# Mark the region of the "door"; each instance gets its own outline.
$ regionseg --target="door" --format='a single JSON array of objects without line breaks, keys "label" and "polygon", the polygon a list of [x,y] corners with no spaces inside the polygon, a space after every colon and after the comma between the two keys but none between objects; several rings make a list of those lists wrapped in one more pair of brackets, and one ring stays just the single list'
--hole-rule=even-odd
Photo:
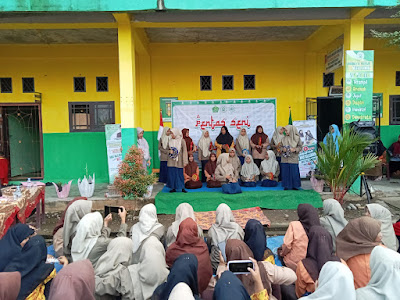
[{"label": "door", "polygon": [[339,129],[341,129],[343,120],[342,101],[342,97],[317,97],[317,131],[318,141],[322,141],[326,134],[328,133],[330,125],[334,124],[338,125]]}]

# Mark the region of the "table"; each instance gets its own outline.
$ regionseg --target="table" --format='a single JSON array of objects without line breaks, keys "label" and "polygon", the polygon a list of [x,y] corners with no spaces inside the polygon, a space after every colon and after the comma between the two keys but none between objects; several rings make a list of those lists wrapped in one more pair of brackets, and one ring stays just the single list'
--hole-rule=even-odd
[{"label": "table", "polygon": [[3,197],[7,198],[7,201],[0,203],[0,239],[5,234],[10,226],[18,221],[18,222],[25,223],[27,218],[28,218],[36,207],[36,227],[39,229],[42,223],[45,224],[45,186],[34,186],[29,188],[23,187],[21,189],[22,196],[17,200],[13,200],[13,192],[15,191],[15,187],[7,187],[2,190]]}]

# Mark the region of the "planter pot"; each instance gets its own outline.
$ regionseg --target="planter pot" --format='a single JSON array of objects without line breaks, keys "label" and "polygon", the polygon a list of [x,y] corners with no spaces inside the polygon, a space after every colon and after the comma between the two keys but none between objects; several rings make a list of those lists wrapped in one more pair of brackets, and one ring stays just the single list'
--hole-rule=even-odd
[{"label": "planter pot", "polygon": [[56,191],[58,198],[63,199],[67,198],[69,195],[70,190],[72,181],[71,179],[68,183],[63,185],[61,191],[59,191],[59,188],[57,184],[53,182],[52,182],[56,190]]},{"label": "planter pot", "polygon": [[148,186],[147,191],[144,195],[144,198],[148,198],[147,199],[151,197],[153,189],[153,185],[149,185],[151,186]]},{"label": "planter pot", "polygon": [[85,175],[82,181],[79,177],[78,181],[78,186],[80,194],[82,197],[86,197],[89,198],[93,196],[95,188],[95,175],[94,173],[92,178],[90,175],[87,179]]}]

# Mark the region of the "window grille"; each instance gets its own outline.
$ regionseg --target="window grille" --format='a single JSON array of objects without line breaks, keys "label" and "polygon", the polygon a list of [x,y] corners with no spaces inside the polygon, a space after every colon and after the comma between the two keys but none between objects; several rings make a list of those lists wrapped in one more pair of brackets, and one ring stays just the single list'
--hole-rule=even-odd
[{"label": "window grille", "polygon": [[244,90],[254,90],[255,88],[255,75],[244,75]]},{"label": "window grille", "polygon": [[396,71],[395,85],[398,86],[400,86],[400,71]]},{"label": "window grille", "polygon": [[234,88],[234,76],[232,75],[224,75],[222,78],[223,86],[223,90],[233,90]]},{"label": "window grille", "polygon": [[212,89],[212,76],[200,76],[200,90],[205,91],[211,91]]},{"label": "window grille", "polygon": [[97,92],[108,92],[108,77],[96,77],[96,84]]},{"label": "window grille", "polygon": [[86,92],[86,78],[84,77],[74,77],[74,92]]},{"label": "window grille", "polygon": [[324,73],[323,76],[323,87],[327,87],[334,86],[334,73]]},{"label": "window grille", "polygon": [[389,97],[390,113],[390,117],[389,122],[390,120],[390,125],[400,125],[400,95],[390,95]]},{"label": "window grille", "polygon": [[115,106],[113,101],[109,102],[69,102],[69,110],[70,128],[70,132],[100,132],[104,131],[104,126],[107,124],[115,124]]},{"label": "window grille", "polygon": [[1,93],[12,93],[12,78],[0,78],[0,89]]},{"label": "window grille", "polygon": [[23,93],[31,93],[35,92],[34,79],[35,78],[22,78]]}]

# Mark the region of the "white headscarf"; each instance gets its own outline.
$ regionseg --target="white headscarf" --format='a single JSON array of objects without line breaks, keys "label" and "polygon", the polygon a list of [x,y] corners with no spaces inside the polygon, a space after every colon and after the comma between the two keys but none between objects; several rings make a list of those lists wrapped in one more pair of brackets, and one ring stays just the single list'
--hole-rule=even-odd
[{"label": "white headscarf", "polygon": [[[250,179],[251,178],[254,176],[258,176],[260,173],[259,169],[256,164],[255,164],[251,155],[246,155],[245,157],[245,161],[242,167],[241,171],[241,175],[245,177]],[[247,163],[247,158],[250,158],[250,163]]]},{"label": "white headscarf", "polygon": [[175,221],[171,224],[171,228],[174,235],[176,237],[178,233],[180,223],[187,218],[192,218],[196,222],[193,208],[190,204],[186,203],[182,203],[176,208],[176,212]]},{"label": "white headscarf", "polygon": [[335,239],[337,236],[343,229],[347,224],[348,222],[344,217],[344,211],[342,207],[338,201],[334,199],[327,199],[323,201],[323,211],[324,215],[321,219],[327,220],[331,226],[335,235]]},{"label": "white headscarf", "polygon": [[81,260],[87,259],[91,251],[96,243],[98,238],[101,234],[103,224],[103,220],[102,215],[98,212],[96,212],[87,214],[81,219],[76,228],[76,234],[72,242],[71,252],[72,258],[74,262]]},{"label": "white headscarf", "polygon": [[261,167],[263,172],[266,173],[271,173],[274,175],[276,174],[279,164],[276,159],[275,153],[271,150],[269,150],[267,151],[269,158],[268,160],[264,159],[261,163]]},{"label": "white headscarf", "polygon": [[280,133],[280,131],[282,128],[282,126],[278,126],[275,130],[272,138],[274,142],[275,145],[278,145],[281,141],[282,143],[282,141],[284,137],[284,135]]},{"label": "white headscarf", "polygon": [[209,156],[211,152],[209,151],[211,140],[210,136],[206,138],[205,135],[206,132],[210,133],[209,132],[208,130],[203,130],[202,133],[200,140],[199,138],[198,146],[201,150],[204,157],[208,157]]},{"label": "white headscarf", "polygon": [[140,247],[143,241],[151,235],[153,231],[163,226],[163,225],[158,222],[156,208],[154,204],[148,204],[143,206],[139,214],[139,222],[133,225],[131,229],[132,238],[133,242],[133,253],[136,253]]},{"label": "white headscarf", "polygon": [[376,203],[374,204],[368,204],[366,205],[370,213],[371,217],[381,222],[382,241],[384,245],[393,250],[396,251],[398,250],[398,241],[394,231],[393,225],[392,223],[391,212],[387,209],[381,205]]},{"label": "white headscarf", "polygon": [[173,288],[168,299],[169,300],[183,300],[181,299],[189,300],[193,300],[195,299],[193,295],[193,293],[191,289],[186,283],[182,282],[180,282]]},{"label": "white headscarf", "polygon": [[228,175],[234,176],[234,168],[232,164],[230,162],[230,158],[228,153],[224,153],[220,155],[217,160],[217,168],[219,165],[224,172],[226,177]]},{"label": "white headscarf", "polygon": [[[169,141],[169,147],[171,148],[175,148],[178,150],[178,154],[181,149],[182,137],[182,133],[180,129],[178,128],[172,128],[171,131],[175,137],[175,139],[174,139],[171,137]],[[179,154],[174,160],[178,161],[179,157]]]},{"label": "white headscarf", "polygon": [[282,142],[283,146],[289,146],[293,148],[297,147],[298,144],[300,140],[300,137],[298,131],[296,127],[292,125],[288,125],[284,127],[289,131],[289,133],[288,135],[283,137]]},{"label": "white headscarf", "polygon": [[211,238],[212,243],[216,246],[220,243],[225,241],[229,239],[238,239],[243,240],[244,236],[244,232],[242,228],[236,223],[232,212],[230,208],[227,204],[223,203],[218,206],[216,213],[216,223],[212,225],[208,233]]},{"label": "white headscarf", "polygon": [[379,300],[394,300],[399,298],[400,276],[400,254],[396,252],[381,246],[377,246],[372,250],[370,258],[371,278],[367,286],[356,290],[357,300],[364,300],[368,299]]},{"label": "white headscarf", "polygon": [[[242,127],[237,139],[239,145],[242,150],[242,153],[245,150],[247,150],[248,153],[250,153],[250,144],[246,129],[245,127]],[[241,131],[244,129],[246,132],[247,133],[243,136],[241,135]]]},{"label": "white headscarf", "polygon": [[162,134],[160,138],[161,142],[163,148],[165,149],[169,148],[169,144],[170,136],[167,135],[168,130],[170,130],[170,128],[168,127],[164,127],[163,130]]},{"label": "white headscarf", "polygon": [[[345,265],[339,262],[328,261],[323,266],[319,275],[318,281],[318,285],[314,293],[308,296],[300,298],[302,300],[330,300],[334,299],[347,300],[356,300],[356,294],[354,284],[354,278],[352,273],[350,269]],[[363,300],[372,299],[374,298],[364,298]]]},{"label": "white headscarf", "polygon": [[[143,152],[143,157],[145,161],[148,161],[150,158],[150,153],[149,146],[147,141],[143,136],[140,140],[139,137],[137,140],[138,148],[142,150]],[[137,135],[139,136],[140,133],[144,132],[143,128],[137,127]]]}]

